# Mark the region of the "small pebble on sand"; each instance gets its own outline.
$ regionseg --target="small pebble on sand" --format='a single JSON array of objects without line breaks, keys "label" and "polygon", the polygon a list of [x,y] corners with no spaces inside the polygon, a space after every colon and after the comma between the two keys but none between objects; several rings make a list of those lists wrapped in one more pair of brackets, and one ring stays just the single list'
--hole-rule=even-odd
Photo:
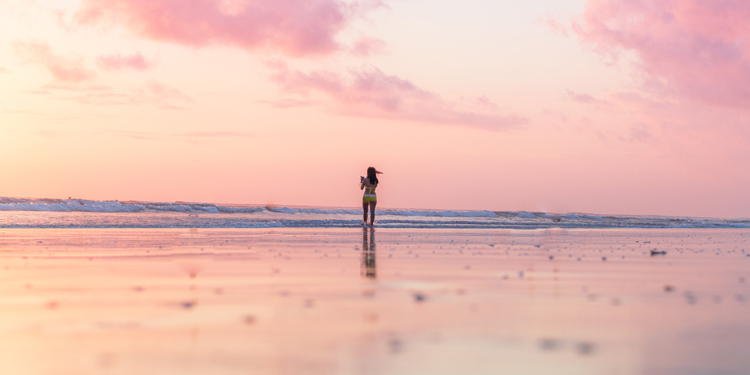
[{"label": "small pebble on sand", "polygon": [[546,338],[548,339],[543,339],[539,341],[539,345],[540,349],[549,351],[553,351],[561,348],[563,343],[559,341],[559,340]]},{"label": "small pebble on sand", "polygon": [[593,353],[594,349],[594,344],[587,342],[581,342],[576,345],[576,351],[581,355],[589,355]]}]

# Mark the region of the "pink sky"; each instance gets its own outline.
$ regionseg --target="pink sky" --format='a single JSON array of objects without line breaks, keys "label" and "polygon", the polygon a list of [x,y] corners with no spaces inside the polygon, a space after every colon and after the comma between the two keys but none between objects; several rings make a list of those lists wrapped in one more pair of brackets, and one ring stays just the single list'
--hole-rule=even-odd
[{"label": "pink sky", "polygon": [[532,0],[526,2],[394,0],[65,0],[43,1],[0,0],[0,196],[238,203],[353,207],[359,205],[358,178],[370,164],[383,171],[379,207],[509,210],[734,217],[750,217],[750,66],[750,4],[745,1],[585,0],[568,1]]}]

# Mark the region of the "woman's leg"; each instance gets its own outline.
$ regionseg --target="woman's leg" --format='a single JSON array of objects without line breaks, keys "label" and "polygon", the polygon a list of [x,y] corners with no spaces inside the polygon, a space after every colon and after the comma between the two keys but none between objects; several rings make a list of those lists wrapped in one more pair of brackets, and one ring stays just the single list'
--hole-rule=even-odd
[{"label": "woman's leg", "polygon": [[370,224],[373,225],[374,225],[375,217],[375,210],[377,202],[375,201],[376,202],[371,202],[369,203],[370,211],[370,215],[371,219]]},{"label": "woman's leg", "polygon": [[363,219],[363,224],[365,224],[367,223],[368,207],[368,202],[364,202],[363,200],[363,212],[364,210]]}]

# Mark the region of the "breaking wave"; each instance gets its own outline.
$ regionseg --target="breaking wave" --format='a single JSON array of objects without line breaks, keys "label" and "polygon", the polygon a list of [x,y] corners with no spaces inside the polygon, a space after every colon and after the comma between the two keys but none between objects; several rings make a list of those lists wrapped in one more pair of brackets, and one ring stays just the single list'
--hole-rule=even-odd
[{"label": "breaking wave", "polygon": [[[36,199],[0,197],[0,228],[252,228],[297,227],[321,228],[330,227],[356,227],[361,225],[362,210],[349,208],[299,207],[244,205],[223,205],[207,203],[180,202],[102,201],[79,199]],[[377,226],[392,228],[448,228],[505,229],[578,228],[750,228],[750,219],[718,219],[675,217],[635,216],[612,216],[575,213],[514,212],[481,210],[430,210],[378,209]]]}]

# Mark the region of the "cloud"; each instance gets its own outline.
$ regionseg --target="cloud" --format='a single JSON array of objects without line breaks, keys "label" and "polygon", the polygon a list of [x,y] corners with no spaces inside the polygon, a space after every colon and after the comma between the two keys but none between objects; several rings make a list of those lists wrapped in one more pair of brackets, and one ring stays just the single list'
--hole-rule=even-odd
[{"label": "cloud", "polygon": [[600,53],[617,58],[623,50],[636,54],[641,83],[644,89],[662,95],[688,99],[715,106],[750,109],[750,3],[745,0],[719,0],[715,1],[693,0],[668,1],[662,0],[589,0],[581,17],[573,23],[571,28],[588,45]]},{"label": "cloud", "polygon": [[119,89],[105,85],[89,83],[56,83],[45,85],[36,90],[29,92],[36,95],[47,95],[59,99],[71,101],[81,104],[94,105],[137,105],[152,104],[163,109],[185,109],[187,105],[193,103],[193,99],[176,88],[158,81],[153,80],[134,88],[126,89]]},{"label": "cloud", "polygon": [[58,82],[79,83],[89,81],[95,78],[96,74],[92,71],[85,68],[82,59],[62,56],[54,53],[48,44],[40,42],[17,42],[13,44],[13,49],[16,55],[27,62],[42,65]]},{"label": "cloud", "polygon": [[570,90],[566,90],[567,95],[573,100],[580,103],[591,103],[599,101],[591,96],[592,95],[586,94],[582,94],[574,92]]},{"label": "cloud", "polygon": [[557,18],[550,15],[546,15],[545,17],[540,17],[537,21],[537,23],[545,24],[553,33],[563,36],[568,37],[569,33],[568,27],[557,20]]},{"label": "cloud", "polygon": [[475,99],[475,103],[481,106],[486,108],[493,109],[493,110],[498,108],[497,104],[491,101],[488,97],[483,95],[484,96],[480,96]]},{"label": "cloud", "polygon": [[[602,142],[622,141],[658,145],[664,157],[671,157],[678,154],[688,160],[696,160],[706,155],[727,154],[750,151],[750,113],[744,108],[721,107],[699,103],[689,100],[676,100],[670,97],[645,91],[618,91],[614,90],[600,97],[577,93],[573,94],[592,98],[588,101],[577,101],[580,105],[585,106],[586,119],[582,121],[582,126],[571,125],[571,130],[594,135]],[[703,145],[710,138],[711,147]]]},{"label": "cloud", "polygon": [[118,53],[113,55],[106,55],[100,56],[97,60],[97,65],[104,70],[119,70],[128,69],[144,71],[150,68],[153,65],[148,61],[138,52],[128,56],[124,56]]},{"label": "cloud", "polygon": [[[49,71],[55,79],[54,82],[26,92],[35,95],[43,95],[55,98],[77,102],[81,104],[100,105],[139,105],[147,103],[152,103],[164,109],[184,109],[184,105],[192,103],[193,99],[179,90],[166,84],[153,80],[147,82],[141,86],[129,89],[118,89],[98,83],[96,74],[84,66],[82,59],[62,56],[52,51],[48,44],[40,42],[17,42],[13,44],[14,53],[27,62],[41,65]],[[113,55],[100,57],[98,62],[100,66],[105,66],[109,69],[121,69],[125,68],[144,69],[148,67],[148,62],[137,52],[131,56]]]},{"label": "cloud", "polygon": [[588,94],[584,93],[580,93],[570,90],[566,90],[566,94],[568,98],[576,102],[584,104],[609,105],[611,104],[608,100],[598,99]]},{"label": "cloud", "polygon": [[139,92],[143,94],[144,97],[150,96],[165,101],[172,101],[172,100],[186,103],[189,102],[193,102],[192,98],[183,93],[179,90],[175,88],[157,81],[149,81]]},{"label": "cloud", "polygon": [[363,36],[358,39],[350,49],[351,53],[356,56],[365,57],[375,54],[381,54],[385,52],[386,43],[382,40],[376,38],[368,37]]},{"label": "cloud", "polygon": [[204,46],[214,44],[230,45],[250,50],[261,48],[268,48],[294,57],[330,54],[343,48],[336,40],[336,36],[348,25],[349,21],[383,5],[381,1],[363,0],[348,3],[337,0],[83,0],[74,17],[74,22],[79,25],[113,24],[122,26],[144,38],[194,46]]},{"label": "cloud", "polygon": [[528,119],[514,115],[501,116],[457,109],[455,105],[445,101],[435,94],[422,89],[408,81],[392,75],[388,75],[375,68],[367,68],[350,72],[351,79],[347,80],[335,73],[328,71],[315,71],[306,73],[290,69],[284,64],[270,64],[274,71],[272,78],[285,92],[308,96],[316,94],[323,94],[329,98],[332,111],[338,114],[349,116],[417,122],[421,123],[463,126],[495,131],[516,128],[528,123]]}]

